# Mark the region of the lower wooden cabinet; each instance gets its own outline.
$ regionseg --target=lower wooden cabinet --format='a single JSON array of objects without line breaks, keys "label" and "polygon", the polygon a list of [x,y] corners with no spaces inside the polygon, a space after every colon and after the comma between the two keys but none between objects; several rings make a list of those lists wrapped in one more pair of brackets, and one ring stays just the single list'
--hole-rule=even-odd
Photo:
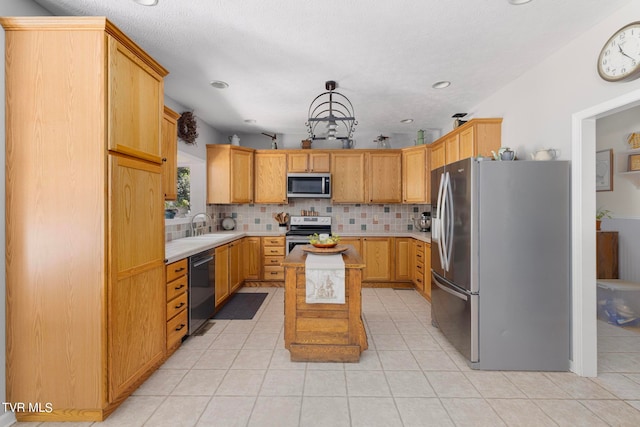
[{"label": "lower wooden cabinet", "polygon": [[228,297],[230,293],[229,280],[229,249],[228,245],[223,245],[215,248],[215,305],[217,310]]},{"label": "lower wooden cabinet", "polygon": [[394,249],[393,244],[393,238],[381,237],[367,237],[362,239],[362,248],[361,257],[366,265],[363,271],[362,281],[391,281],[393,277],[392,261],[392,257]]},{"label": "lower wooden cabinet", "polygon": [[597,261],[597,279],[618,279],[618,232],[614,231],[597,231],[596,235]]},{"label": "lower wooden cabinet", "polygon": [[260,237],[246,237],[243,239],[242,262],[244,269],[243,280],[260,280],[261,274],[261,267],[262,263],[261,256],[261,241]]},{"label": "lower wooden cabinet", "polygon": [[416,239],[412,239],[412,255],[413,259],[411,263],[413,267],[412,280],[416,289],[421,293],[430,301],[431,289],[431,258],[430,244]]},{"label": "lower wooden cabinet", "polygon": [[395,272],[394,281],[411,281],[412,273],[410,266],[410,255],[411,249],[410,249],[412,238],[394,238],[395,244],[395,253],[393,258],[395,262]]},{"label": "lower wooden cabinet", "polygon": [[243,281],[243,267],[241,263],[241,257],[242,241],[239,239],[228,244],[229,252],[229,293],[232,294],[238,290],[241,286]]},{"label": "lower wooden cabinet", "polygon": [[284,267],[281,265],[284,260],[286,251],[285,248],[285,236],[275,236],[273,237],[262,237],[263,270],[263,275],[262,279],[266,281],[284,281]]},{"label": "lower wooden cabinet", "polygon": [[166,265],[166,272],[167,288],[166,292],[167,310],[167,318],[166,335],[167,339],[166,346],[168,352],[179,344],[188,331],[188,314],[187,310],[188,304],[188,273],[187,258]]}]

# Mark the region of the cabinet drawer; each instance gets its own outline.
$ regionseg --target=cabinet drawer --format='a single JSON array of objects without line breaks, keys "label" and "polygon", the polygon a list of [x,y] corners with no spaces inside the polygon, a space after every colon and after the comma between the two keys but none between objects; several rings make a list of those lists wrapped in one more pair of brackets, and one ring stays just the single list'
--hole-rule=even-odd
[{"label": "cabinet drawer", "polygon": [[188,283],[188,276],[185,275],[167,284],[167,292],[166,301],[170,301],[176,297],[180,294],[187,291]]},{"label": "cabinet drawer", "polygon": [[282,256],[265,256],[264,259],[264,265],[267,266],[280,266],[284,259],[284,257]]},{"label": "cabinet drawer", "polygon": [[264,266],[263,280],[284,280],[284,267]]},{"label": "cabinet drawer", "polygon": [[187,310],[183,309],[180,313],[173,318],[168,321],[166,326],[167,346],[168,349],[171,348],[181,340],[186,334],[188,330],[187,326],[188,322],[187,314]]},{"label": "cabinet drawer", "polygon": [[187,293],[184,293],[175,298],[167,303],[167,319],[171,319],[173,317],[182,310],[186,308],[188,299],[187,297]]},{"label": "cabinet drawer", "polygon": [[264,247],[263,252],[265,258],[269,256],[284,256],[285,254],[285,250],[284,246],[280,247],[270,247],[266,246],[268,247]]},{"label": "cabinet drawer", "polygon": [[284,246],[285,242],[285,238],[284,236],[281,236],[277,237],[264,237],[262,241],[263,246]]},{"label": "cabinet drawer", "polygon": [[187,258],[181,260],[167,265],[166,268],[166,279],[168,283],[174,280],[179,277],[187,274]]}]

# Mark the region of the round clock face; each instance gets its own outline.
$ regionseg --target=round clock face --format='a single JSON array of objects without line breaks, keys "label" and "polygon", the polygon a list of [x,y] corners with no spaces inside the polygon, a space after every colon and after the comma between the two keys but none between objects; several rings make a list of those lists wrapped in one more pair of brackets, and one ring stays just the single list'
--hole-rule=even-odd
[{"label": "round clock face", "polygon": [[625,26],[619,30],[607,41],[602,49],[598,59],[598,74],[605,80],[613,82],[620,81],[628,81],[640,77],[640,22],[634,22]]}]

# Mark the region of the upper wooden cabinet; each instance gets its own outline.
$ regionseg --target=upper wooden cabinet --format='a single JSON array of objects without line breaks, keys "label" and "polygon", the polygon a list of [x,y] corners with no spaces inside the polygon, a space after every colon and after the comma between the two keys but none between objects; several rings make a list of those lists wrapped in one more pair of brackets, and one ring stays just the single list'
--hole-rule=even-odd
[{"label": "upper wooden cabinet", "polygon": [[408,148],[402,150],[402,179],[403,203],[421,204],[430,203],[430,178],[429,149],[427,145],[419,145],[419,146]]},{"label": "upper wooden cabinet", "polygon": [[160,133],[163,110],[163,77],[167,71],[103,17],[2,17],[0,21],[5,30],[6,144],[6,207],[6,291],[6,400],[13,402],[51,402],[54,412],[16,412],[18,421],[100,421],[113,411],[160,364],[165,353],[166,316],[163,200],[160,147]]},{"label": "upper wooden cabinet", "polygon": [[[162,124],[164,98],[163,87],[163,77],[167,72],[160,72],[149,64],[127,45],[121,43],[117,36],[108,38],[108,127],[109,131],[108,142],[108,149],[148,160],[157,163],[161,163],[161,141],[160,137]],[[92,59],[88,56],[87,61]]]},{"label": "upper wooden cabinet", "polygon": [[293,173],[314,172],[318,173],[325,172],[330,172],[330,152],[308,152],[308,150],[300,150],[303,152],[297,151],[288,153],[288,158],[287,171]]},{"label": "upper wooden cabinet", "polygon": [[254,149],[223,144],[209,144],[207,148],[207,203],[212,204],[251,203],[253,199],[253,165]]},{"label": "upper wooden cabinet", "polygon": [[431,145],[431,168],[432,170],[447,164],[466,158],[479,156],[492,157],[492,151],[497,151],[501,145],[501,118],[489,118],[485,119],[473,119],[440,138]]},{"label": "upper wooden cabinet", "polygon": [[376,150],[367,153],[367,173],[366,177],[367,187],[367,202],[372,203],[402,203],[402,180],[401,165],[402,163],[400,150]]},{"label": "upper wooden cabinet", "polygon": [[335,203],[362,203],[366,202],[365,185],[365,151],[351,151],[345,150],[345,152],[332,152],[331,157],[332,191],[332,201]]},{"label": "upper wooden cabinet", "polygon": [[287,154],[283,152],[279,153],[276,149],[266,151],[256,151],[254,157],[255,184],[254,191],[254,203],[273,203],[278,204],[287,203],[287,184],[286,180],[287,168]]},{"label": "upper wooden cabinet", "polygon": [[163,188],[165,200],[177,200],[177,120],[180,115],[166,106],[165,105],[162,124],[162,164]]}]

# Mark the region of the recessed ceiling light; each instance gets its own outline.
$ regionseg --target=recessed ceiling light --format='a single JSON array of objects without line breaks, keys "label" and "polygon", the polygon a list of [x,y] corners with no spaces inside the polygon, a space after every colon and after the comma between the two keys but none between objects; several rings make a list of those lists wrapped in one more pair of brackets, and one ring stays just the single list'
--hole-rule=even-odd
[{"label": "recessed ceiling light", "polygon": [[530,2],[532,0],[508,0],[509,3],[513,5],[522,5]]},{"label": "recessed ceiling light", "polygon": [[210,85],[215,88],[220,89],[225,89],[229,87],[229,84],[223,81],[222,81],[215,80],[210,82]]},{"label": "recessed ceiling light", "polygon": [[132,0],[136,3],[146,6],[153,6],[157,5],[158,1],[159,0]]},{"label": "recessed ceiling light", "polygon": [[451,82],[449,81],[438,81],[432,85],[432,88],[437,89],[442,89],[447,87],[451,85]]},{"label": "recessed ceiling light", "polygon": [[412,123],[415,120],[411,119],[404,119],[400,121],[401,123],[406,124]]},{"label": "recessed ceiling light", "polygon": [[256,120],[254,119],[245,119],[244,122],[248,124],[252,124],[256,123]]}]

